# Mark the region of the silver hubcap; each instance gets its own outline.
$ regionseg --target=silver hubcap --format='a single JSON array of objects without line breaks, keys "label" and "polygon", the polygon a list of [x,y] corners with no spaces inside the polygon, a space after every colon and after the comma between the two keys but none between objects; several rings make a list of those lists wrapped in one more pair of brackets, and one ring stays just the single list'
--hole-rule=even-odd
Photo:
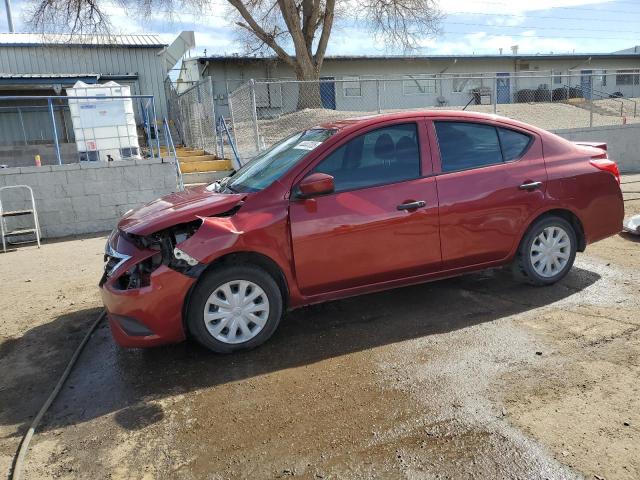
[{"label": "silver hubcap", "polygon": [[553,277],[560,273],[568,263],[571,252],[571,243],[570,238],[566,231],[560,227],[555,226],[551,226],[544,229],[533,241],[530,251],[530,257],[531,263],[535,271],[541,276],[546,278]]},{"label": "silver hubcap", "polygon": [[236,344],[246,342],[252,339],[265,327],[269,314],[269,302],[266,294],[262,288],[253,282],[242,280],[235,280],[223,284],[216,288],[206,301],[204,311],[204,322],[208,331],[216,340],[229,344]]}]

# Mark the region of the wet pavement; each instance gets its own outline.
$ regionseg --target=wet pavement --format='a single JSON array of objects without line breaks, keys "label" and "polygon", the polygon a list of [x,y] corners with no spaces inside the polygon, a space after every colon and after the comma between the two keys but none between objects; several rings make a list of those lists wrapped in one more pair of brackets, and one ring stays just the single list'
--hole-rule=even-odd
[{"label": "wet pavement", "polygon": [[[54,469],[35,467],[39,473],[73,475],[90,465],[90,474],[107,479],[126,461],[127,469],[114,475],[125,478],[134,472],[147,471],[153,477],[206,478],[215,472],[221,478],[267,477],[292,474],[320,478],[369,477],[462,478],[466,476],[511,476],[515,478],[570,478],[574,475],[506,421],[501,410],[485,396],[490,384],[515,364],[535,360],[535,343],[506,320],[577,294],[597,282],[600,275],[577,267],[564,283],[552,289],[534,289],[513,282],[508,271],[493,271],[306,308],[289,313],[272,340],[258,350],[227,356],[214,355],[191,342],[149,350],[122,350],[113,343],[106,324],[95,334],[42,428],[39,439],[63,440],[62,470],[54,447],[50,454]],[[6,425],[22,421],[25,411],[18,397],[2,399],[15,408],[3,409],[0,419]],[[53,323],[28,331],[21,340],[54,336],[60,325]],[[164,464],[157,465],[157,452],[167,448]],[[33,384],[42,372],[36,371],[34,380],[21,376],[21,384]],[[98,309],[75,313],[94,319]],[[11,386],[6,391],[22,395],[19,385]],[[112,450],[119,443],[127,453]]]}]

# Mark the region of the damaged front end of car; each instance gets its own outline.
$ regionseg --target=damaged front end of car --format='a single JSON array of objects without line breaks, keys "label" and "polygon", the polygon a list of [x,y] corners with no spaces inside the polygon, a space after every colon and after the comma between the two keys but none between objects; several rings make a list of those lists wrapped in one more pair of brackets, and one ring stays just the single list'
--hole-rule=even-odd
[{"label": "damaged front end of car", "polygon": [[142,288],[150,285],[152,273],[163,265],[175,271],[191,277],[196,278],[205,267],[192,257],[181,250],[176,246],[193,235],[202,224],[202,218],[194,221],[173,226],[146,236],[132,234],[118,230],[114,231],[107,242],[105,249],[105,270],[100,282],[101,287],[110,277],[114,287],[120,290],[129,290]]},{"label": "damaged front end of car", "polygon": [[[226,244],[232,241],[223,233],[228,232],[231,218],[242,204],[242,200],[234,202],[218,202],[218,208],[189,215],[176,214],[177,207],[167,208],[167,212],[147,219],[141,216],[139,210],[124,218],[110,236],[105,247],[105,269],[99,284],[102,296],[114,337],[120,345],[130,347],[150,346],[181,341],[185,336],[182,319],[183,305],[191,288],[208,265],[205,253],[211,252],[211,243]],[[178,221],[170,226],[170,219]]]}]

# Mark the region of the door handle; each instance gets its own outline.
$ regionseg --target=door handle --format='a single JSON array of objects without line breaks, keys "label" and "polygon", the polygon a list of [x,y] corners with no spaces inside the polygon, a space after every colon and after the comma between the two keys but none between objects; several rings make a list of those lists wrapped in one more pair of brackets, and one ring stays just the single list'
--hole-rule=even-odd
[{"label": "door handle", "polygon": [[418,201],[416,201],[404,203],[397,206],[397,210],[414,210],[420,208],[422,208],[426,206],[426,202],[422,200]]},{"label": "door handle", "polygon": [[542,186],[542,182],[538,181],[534,181],[536,182],[529,182],[521,184],[519,187],[520,190],[534,190],[539,188]]}]

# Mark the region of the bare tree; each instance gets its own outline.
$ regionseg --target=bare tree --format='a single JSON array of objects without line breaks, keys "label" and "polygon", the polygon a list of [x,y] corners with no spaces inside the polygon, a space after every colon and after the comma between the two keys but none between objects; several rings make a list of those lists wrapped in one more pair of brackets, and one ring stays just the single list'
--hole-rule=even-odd
[{"label": "bare tree", "polygon": [[[406,51],[416,47],[420,39],[437,34],[441,14],[436,0],[225,0],[229,4],[232,16],[248,50],[253,52],[269,50],[293,70],[298,80],[312,81],[318,80],[336,16],[341,16],[358,21],[387,45],[400,47]],[[32,0],[31,24],[40,30],[65,29],[72,33],[89,31],[108,30],[108,20],[98,2],[105,0]],[[169,12],[179,11],[186,5],[198,9],[205,9],[207,0],[118,0],[124,6],[135,6],[137,11],[150,12],[159,5]],[[302,89],[299,107],[319,106],[320,99],[318,83]]]}]

